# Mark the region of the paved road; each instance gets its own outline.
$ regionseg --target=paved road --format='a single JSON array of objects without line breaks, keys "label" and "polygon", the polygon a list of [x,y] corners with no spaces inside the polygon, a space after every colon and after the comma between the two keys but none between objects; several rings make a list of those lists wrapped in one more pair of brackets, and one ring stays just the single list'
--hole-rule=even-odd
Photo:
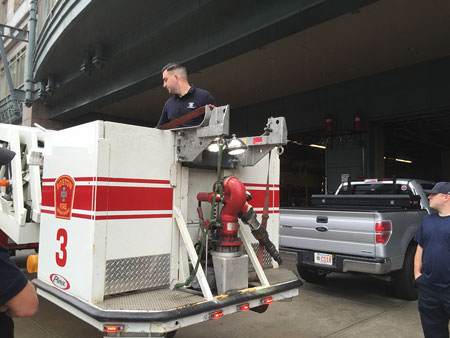
[{"label": "paved road", "polygon": [[[200,337],[211,338],[227,337],[240,338],[258,337],[309,338],[321,337],[338,338],[377,338],[381,337],[400,338],[408,338],[423,337],[416,302],[410,302],[394,298],[392,294],[388,282],[367,276],[354,276],[346,274],[330,274],[322,284],[318,285],[306,283],[300,289],[300,295],[291,302],[279,302],[272,304],[266,313],[260,314],[249,312],[230,315],[217,320],[191,326],[178,331],[176,338]],[[102,333],[44,299],[40,298],[40,308],[38,314],[32,318],[16,319],[16,338],[90,338],[105,337]],[[283,254],[286,267],[295,269],[294,257],[289,254]]]}]

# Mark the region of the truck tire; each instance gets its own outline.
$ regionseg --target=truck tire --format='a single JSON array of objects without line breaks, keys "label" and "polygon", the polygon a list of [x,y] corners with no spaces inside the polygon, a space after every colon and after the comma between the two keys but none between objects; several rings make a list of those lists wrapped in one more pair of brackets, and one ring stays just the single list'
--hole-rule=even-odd
[{"label": "truck tire", "polygon": [[264,304],[259,306],[251,308],[250,309],[250,310],[258,313],[263,313],[267,311],[269,306],[268,304]]},{"label": "truck tire", "polygon": [[320,273],[319,274],[318,269],[304,266],[297,264],[297,269],[300,276],[303,279],[307,282],[314,283],[319,283],[325,279],[327,274],[325,273]]},{"label": "truck tire", "polygon": [[418,291],[415,286],[414,273],[414,258],[416,250],[416,244],[410,244],[406,252],[403,267],[402,269],[394,274],[394,290],[397,297],[407,300],[417,300],[418,296]]},{"label": "truck tire", "polygon": [[172,338],[176,335],[177,331],[176,329],[175,331],[173,331],[169,332],[164,335],[164,338]]}]

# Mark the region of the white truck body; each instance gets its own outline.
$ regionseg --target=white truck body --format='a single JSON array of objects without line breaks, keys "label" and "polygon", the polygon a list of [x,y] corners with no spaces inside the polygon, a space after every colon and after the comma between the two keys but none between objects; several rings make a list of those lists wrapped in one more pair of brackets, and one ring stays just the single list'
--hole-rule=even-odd
[{"label": "white truck body", "polygon": [[[101,330],[118,329],[106,334],[133,336],[133,333],[149,336],[161,336],[185,326],[211,319],[214,313],[230,314],[239,311],[239,305],[248,303],[250,308],[260,309],[266,299],[280,300],[296,296],[301,282],[293,272],[283,269],[264,251],[264,271],[257,260],[258,241],[253,238],[247,225],[241,224],[239,233],[255,272],[261,282],[255,282],[230,294],[214,295],[206,280],[208,273],[200,266],[197,277],[201,290],[197,292],[183,288],[169,291],[169,285],[175,282],[184,282],[190,274],[189,264],[195,265],[197,258],[193,244],[199,240],[199,221],[196,196],[199,191],[210,191],[217,178],[217,169],[184,165],[177,155],[177,132],[99,121],[63,130],[44,133],[29,127],[29,134],[38,133],[45,144],[43,152],[42,200],[37,196],[38,205],[33,201],[33,215],[39,215],[30,224],[35,236],[39,234],[39,267],[35,283],[39,294]],[[253,196],[251,203],[260,219],[263,209],[269,163],[266,156],[254,166],[240,166],[224,169],[224,176],[237,176]],[[267,231],[273,243],[278,247],[279,227],[279,158],[275,148],[270,160],[269,185],[270,198]],[[12,196],[21,190],[14,181],[23,174],[19,166],[34,169],[34,191],[41,188],[39,166],[26,162],[26,151],[20,153],[16,147],[18,153],[11,167],[21,173],[10,177],[13,182]],[[25,228],[21,217],[13,226],[0,224],[1,229],[13,238],[20,239]],[[203,205],[203,213],[209,217],[210,205]],[[17,213],[16,203],[11,203],[11,216]],[[15,129],[13,126],[1,126],[1,130]],[[13,144],[4,136],[5,145]],[[30,235],[29,240],[35,242],[36,238]]]}]

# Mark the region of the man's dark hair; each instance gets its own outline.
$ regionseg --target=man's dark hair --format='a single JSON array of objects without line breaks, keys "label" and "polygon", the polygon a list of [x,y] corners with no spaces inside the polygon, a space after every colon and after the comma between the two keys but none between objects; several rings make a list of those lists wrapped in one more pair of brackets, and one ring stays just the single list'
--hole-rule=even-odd
[{"label": "man's dark hair", "polygon": [[161,72],[162,73],[165,71],[177,71],[177,72],[180,76],[186,80],[187,80],[187,70],[185,66],[183,64],[175,62],[171,62],[164,66]]}]

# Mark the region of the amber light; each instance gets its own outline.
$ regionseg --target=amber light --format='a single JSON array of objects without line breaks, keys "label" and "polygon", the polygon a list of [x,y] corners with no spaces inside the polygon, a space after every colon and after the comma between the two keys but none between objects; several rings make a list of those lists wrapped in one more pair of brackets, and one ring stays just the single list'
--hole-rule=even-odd
[{"label": "amber light", "polygon": [[249,304],[243,304],[238,306],[238,311],[246,311],[250,309],[250,308]]},{"label": "amber light", "polygon": [[27,269],[28,273],[36,273],[38,270],[38,255],[36,254],[37,255],[32,255],[28,256],[27,261]]},{"label": "amber light", "polygon": [[104,331],[107,332],[111,333],[114,332],[118,332],[122,331],[123,327],[124,326],[116,325],[105,325],[104,327]]}]

